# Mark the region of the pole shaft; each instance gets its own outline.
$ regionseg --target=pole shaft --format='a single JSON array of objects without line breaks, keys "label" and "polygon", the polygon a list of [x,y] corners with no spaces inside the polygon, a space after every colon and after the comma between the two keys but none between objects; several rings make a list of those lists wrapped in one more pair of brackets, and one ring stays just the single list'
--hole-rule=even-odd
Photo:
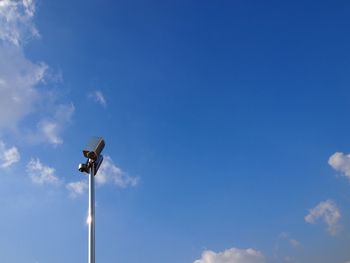
[{"label": "pole shaft", "polygon": [[89,182],[89,197],[88,218],[88,263],[95,263],[95,198],[94,171],[94,166],[95,166],[94,162],[92,162],[90,167]]}]

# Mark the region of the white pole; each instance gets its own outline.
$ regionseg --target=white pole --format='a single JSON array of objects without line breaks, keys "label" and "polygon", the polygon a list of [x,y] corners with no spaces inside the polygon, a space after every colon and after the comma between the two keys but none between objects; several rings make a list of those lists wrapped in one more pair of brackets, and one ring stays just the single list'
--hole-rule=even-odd
[{"label": "white pole", "polygon": [[88,263],[95,263],[95,203],[94,174],[95,164],[93,160],[90,164],[89,185],[89,197],[88,218]]}]

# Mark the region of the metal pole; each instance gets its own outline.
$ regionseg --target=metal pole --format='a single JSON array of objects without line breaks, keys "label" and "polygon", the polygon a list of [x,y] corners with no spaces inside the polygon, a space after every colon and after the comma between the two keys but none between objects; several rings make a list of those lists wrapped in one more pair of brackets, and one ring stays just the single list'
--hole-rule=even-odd
[{"label": "metal pole", "polygon": [[89,197],[88,218],[88,263],[95,263],[95,198],[94,179],[94,175],[95,165],[94,161],[90,163],[89,186]]}]

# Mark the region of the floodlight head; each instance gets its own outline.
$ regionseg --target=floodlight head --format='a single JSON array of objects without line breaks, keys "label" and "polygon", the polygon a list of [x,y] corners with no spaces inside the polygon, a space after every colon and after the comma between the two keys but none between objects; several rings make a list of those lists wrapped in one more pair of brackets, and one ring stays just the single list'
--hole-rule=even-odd
[{"label": "floodlight head", "polygon": [[79,163],[78,169],[80,172],[84,172],[89,173],[89,164],[87,163],[81,163],[80,165]]},{"label": "floodlight head", "polygon": [[83,151],[83,155],[87,158],[91,159],[95,161],[99,156],[104,148],[105,144],[105,143],[102,137],[92,137],[89,142],[86,146]]}]

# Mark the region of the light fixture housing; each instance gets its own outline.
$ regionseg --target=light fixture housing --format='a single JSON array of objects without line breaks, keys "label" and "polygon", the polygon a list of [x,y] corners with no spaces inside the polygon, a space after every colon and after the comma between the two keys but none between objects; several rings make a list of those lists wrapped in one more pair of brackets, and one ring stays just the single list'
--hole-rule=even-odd
[{"label": "light fixture housing", "polygon": [[87,158],[91,159],[94,161],[98,159],[98,158],[105,146],[105,142],[103,138],[101,137],[92,137],[86,146],[83,151],[83,155]]}]

